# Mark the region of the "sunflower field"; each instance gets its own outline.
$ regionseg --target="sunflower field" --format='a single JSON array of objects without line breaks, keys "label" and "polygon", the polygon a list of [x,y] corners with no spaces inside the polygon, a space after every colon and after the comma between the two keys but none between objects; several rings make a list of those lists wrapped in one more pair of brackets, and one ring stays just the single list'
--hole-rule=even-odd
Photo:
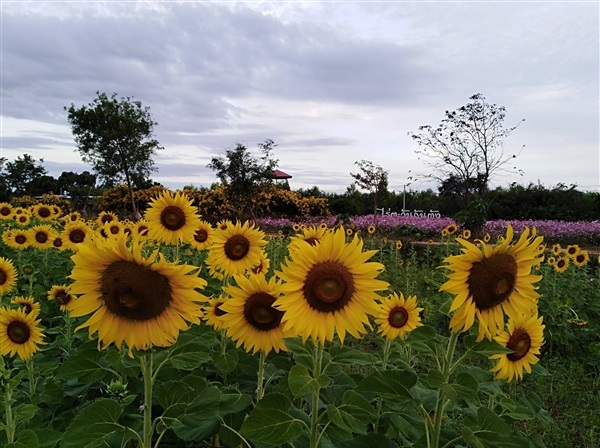
[{"label": "sunflower field", "polygon": [[543,233],[536,225],[495,224],[478,236],[441,217],[417,240],[399,238],[393,226],[369,219],[342,224],[327,219],[282,225],[203,219],[189,197],[181,192],[163,191],[150,200],[143,219],[133,223],[105,210],[90,221],[76,212],[64,212],[59,204],[0,204],[0,445],[7,448],[178,447],[262,447],[321,448],[404,447],[594,447],[600,444],[600,342],[600,258],[596,247],[586,248]]}]

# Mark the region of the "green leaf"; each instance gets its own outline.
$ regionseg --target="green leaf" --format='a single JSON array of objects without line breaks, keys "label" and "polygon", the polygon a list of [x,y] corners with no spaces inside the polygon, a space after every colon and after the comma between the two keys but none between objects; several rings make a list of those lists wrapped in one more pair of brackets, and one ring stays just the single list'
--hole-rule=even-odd
[{"label": "green leaf", "polygon": [[[197,369],[201,365],[211,360],[210,353],[206,350],[206,346],[202,344],[192,342],[178,347],[174,350],[170,357],[170,360],[173,366],[179,370],[187,370],[189,371]],[[234,366],[230,371],[231,371],[236,367]]]},{"label": "green leaf", "polygon": [[429,385],[433,388],[437,388],[446,382],[443,375],[441,371],[437,369],[433,369],[431,370],[430,370],[427,376],[427,381]]},{"label": "green leaf", "polygon": [[57,374],[58,378],[69,380],[78,379],[80,383],[92,383],[97,381],[104,377],[108,372],[99,364],[100,352],[96,350],[87,349],[82,351],[78,354],[67,359],[60,368]]},{"label": "green leaf", "polygon": [[121,425],[116,422],[124,410],[118,402],[104,398],[100,398],[81,410],[75,418],[73,422],[67,429],[61,442],[61,448],[91,448],[103,445],[106,438],[124,431],[126,429]]},{"label": "green leaf", "polygon": [[185,413],[179,417],[179,421],[174,423],[172,428],[180,438],[188,441],[195,440],[203,440],[219,431],[220,424],[219,413],[222,395],[220,389],[215,386],[210,386],[205,388],[195,396],[192,397],[193,401],[188,405]]},{"label": "green leaf", "polygon": [[17,426],[22,422],[31,420],[35,415],[39,409],[38,407],[32,404],[20,404],[14,411],[14,415],[15,423]]},{"label": "green leaf", "polygon": [[254,410],[246,419],[242,425],[240,432],[243,436],[258,444],[275,445],[280,446],[297,438],[301,435],[303,428],[301,422],[290,415],[289,412],[291,404],[289,399],[285,395],[274,393],[264,396],[257,404]]},{"label": "green leaf", "polygon": [[409,390],[416,384],[417,378],[415,373],[408,371],[395,370],[391,371],[374,372],[363,380],[358,386],[356,390],[358,392],[372,393],[385,399],[396,400],[401,399],[408,400],[412,400],[412,396]]},{"label": "green leaf", "polygon": [[526,439],[522,437],[515,432],[497,415],[492,411],[484,406],[478,409],[477,416],[469,416],[465,418],[465,426],[460,430],[464,440],[479,448],[521,448],[529,445]]},{"label": "green leaf", "polygon": [[194,390],[190,386],[183,382],[179,381],[170,381],[162,384],[155,394],[157,400],[164,410],[163,417],[176,418],[185,413],[189,403],[195,399]]},{"label": "green leaf", "polygon": [[39,441],[41,441],[39,447],[42,448],[54,448],[60,441],[62,437],[62,433],[58,431],[48,428],[43,428],[35,431]]},{"label": "green leaf", "polygon": [[482,355],[488,357],[495,354],[502,354],[511,353],[514,351],[507,348],[495,341],[491,341],[487,339],[483,339],[483,340],[473,345],[470,350],[474,352]]},{"label": "green leaf", "polygon": [[444,338],[437,334],[434,328],[430,326],[424,325],[411,331],[406,338],[406,343],[417,351],[436,355],[436,346],[444,342]]},{"label": "green leaf", "polygon": [[39,441],[38,437],[34,431],[28,429],[19,433],[14,443],[11,443],[4,446],[7,448],[39,448]]},{"label": "green leaf", "polygon": [[331,363],[350,365],[369,365],[373,363],[373,356],[368,353],[362,352],[347,346],[333,346],[329,349],[329,353],[331,356]]},{"label": "green leaf", "polygon": [[379,434],[371,434],[367,435],[362,435],[354,438],[336,443],[332,444],[336,448],[363,448],[367,447],[388,448],[398,448],[399,446],[392,440],[383,435]]},{"label": "green leaf", "polygon": [[240,412],[245,409],[252,404],[252,397],[247,394],[223,394],[220,398],[219,412],[221,416],[229,414],[234,413]]},{"label": "green leaf", "polygon": [[295,365],[290,371],[288,377],[288,384],[293,395],[297,398],[305,396],[317,391],[321,388],[325,387],[329,384],[330,380],[326,375],[321,375],[315,380],[309,373],[307,368],[303,365]]},{"label": "green leaf", "polygon": [[214,363],[221,371],[225,373],[229,373],[233,371],[237,366],[239,358],[238,354],[236,350],[229,350],[225,353],[218,352],[213,354],[212,359]]},{"label": "green leaf", "polygon": [[367,434],[367,424],[373,421],[376,416],[376,412],[371,405],[368,400],[358,393],[348,389],[344,394],[341,406],[337,407],[331,403],[327,408],[327,413],[331,421],[338,427],[343,430],[353,433]]}]

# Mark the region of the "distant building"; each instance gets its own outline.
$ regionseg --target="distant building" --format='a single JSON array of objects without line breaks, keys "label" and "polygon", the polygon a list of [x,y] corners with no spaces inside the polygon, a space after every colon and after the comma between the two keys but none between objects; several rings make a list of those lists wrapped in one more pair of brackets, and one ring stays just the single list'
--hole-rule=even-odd
[{"label": "distant building", "polygon": [[280,170],[276,169],[272,173],[269,177],[271,179],[275,180],[276,185],[279,185],[279,180],[283,184],[284,188],[290,189],[290,188],[288,180],[292,178],[292,176]]}]

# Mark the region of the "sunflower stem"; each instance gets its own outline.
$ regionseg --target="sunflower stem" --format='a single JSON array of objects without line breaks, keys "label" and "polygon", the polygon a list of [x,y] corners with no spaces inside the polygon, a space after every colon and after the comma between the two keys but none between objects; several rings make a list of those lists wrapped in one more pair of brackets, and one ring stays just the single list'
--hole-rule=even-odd
[{"label": "sunflower stem", "polygon": [[152,435],[153,430],[151,408],[152,410],[152,390],[153,382],[152,371],[153,365],[152,348],[143,353],[140,359],[140,363],[142,370],[142,374],[144,382],[144,403],[143,418],[144,416],[143,425],[143,448],[150,448],[152,445]]},{"label": "sunflower stem", "polygon": [[31,398],[34,394],[37,388],[37,380],[35,377],[35,370],[33,362],[34,361],[30,358],[25,362],[28,373],[29,381],[29,395]]},{"label": "sunflower stem", "polygon": [[[383,349],[382,364],[381,371],[385,371],[387,367],[387,363],[388,363],[391,350],[391,340],[386,339],[385,344]],[[374,426],[374,433],[377,434],[378,432],[379,421],[381,416],[382,406],[383,401],[382,397],[379,397],[377,405],[377,413],[376,420]]]},{"label": "sunflower stem", "polygon": [[266,361],[266,356],[264,350],[260,350],[259,360],[257,386],[257,403],[264,395],[264,372]]},{"label": "sunflower stem", "polygon": [[[444,409],[446,405],[445,395],[442,389],[439,388],[437,402],[434,417],[432,440],[431,448],[438,448],[440,441],[441,425]],[[451,371],[451,366],[458,338],[458,333],[452,332],[450,337],[445,355],[442,360],[443,372],[442,370],[443,384],[447,384]]]},{"label": "sunflower stem", "polygon": [[[310,439],[310,448],[317,448],[319,440],[318,434],[318,428],[319,414],[318,416],[320,393],[320,387],[318,387],[312,394],[311,426]],[[322,361],[323,355],[324,345],[318,341],[315,346],[314,351],[314,363],[313,378],[318,381],[317,379],[321,374]]]},{"label": "sunflower stem", "polygon": [[12,390],[9,384],[6,384],[4,392],[5,412],[6,423],[5,427],[5,431],[7,436],[7,440],[8,444],[14,443],[16,428],[15,421],[13,420],[11,403],[12,399]]},{"label": "sunflower stem", "polygon": [[[228,339],[227,337],[226,330],[221,330],[220,332],[221,354],[225,356],[227,349],[227,345]],[[223,378],[223,386],[227,386],[228,381],[227,376],[227,372],[224,370],[222,370]]]}]

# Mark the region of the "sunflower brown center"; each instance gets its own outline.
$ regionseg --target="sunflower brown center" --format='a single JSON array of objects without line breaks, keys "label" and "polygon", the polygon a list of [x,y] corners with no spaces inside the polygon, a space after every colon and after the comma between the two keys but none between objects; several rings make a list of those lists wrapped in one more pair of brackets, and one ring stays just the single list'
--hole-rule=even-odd
[{"label": "sunflower brown center", "polygon": [[53,246],[57,248],[62,247],[63,243],[62,239],[59,237],[58,237],[53,240]]},{"label": "sunflower brown center", "polygon": [[15,237],[15,241],[16,243],[21,245],[26,243],[27,239],[26,236],[22,235],[18,235]]},{"label": "sunflower brown center", "polygon": [[160,315],[164,310],[168,308],[172,299],[172,290],[167,277],[147,267],[132,261],[118,260],[107,267],[102,275],[101,284],[101,290],[105,304],[112,313],[125,319],[137,321],[145,321]]},{"label": "sunflower brown center", "polygon": [[8,276],[6,272],[2,269],[0,269],[0,286],[4,285],[7,281],[8,280]]},{"label": "sunflower brown center", "polygon": [[115,219],[114,218],[112,215],[106,214],[107,215],[103,215],[101,219],[101,223],[104,224],[111,222]]},{"label": "sunflower brown center", "polygon": [[10,340],[14,343],[18,344],[22,344],[28,341],[30,337],[30,331],[29,327],[26,323],[19,321],[11,321],[7,327],[7,335]]},{"label": "sunflower brown center", "polygon": [[508,254],[493,254],[491,257],[482,259],[482,261],[473,263],[467,282],[469,286],[469,290],[478,309],[483,310],[495,307],[505,301],[513,291],[516,282],[518,267],[514,257]]},{"label": "sunflower brown center", "polygon": [[24,215],[20,215],[17,219],[19,223],[27,223],[28,219],[28,217]]},{"label": "sunflower brown center", "polygon": [[237,261],[244,258],[248,253],[250,249],[250,242],[245,236],[241,235],[234,235],[225,243],[224,248],[225,255],[231,260]]},{"label": "sunflower brown center", "polygon": [[48,218],[50,215],[51,217],[52,212],[49,208],[43,207],[42,207],[38,209],[38,215],[43,218]]},{"label": "sunflower brown center", "polygon": [[215,316],[219,317],[224,315],[227,314],[227,313],[220,308],[223,303],[218,303],[215,307],[215,312],[214,310]]},{"label": "sunflower brown center", "polygon": [[83,242],[85,238],[85,232],[79,229],[75,229],[69,233],[69,240],[74,243],[78,244]]},{"label": "sunflower brown center", "polygon": [[71,294],[63,290],[62,290],[57,293],[55,298],[60,305],[67,305],[70,301],[71,303],[72,298]]},{"label": "sunflower brown center", "polygon": [[523,329],[518,329],[513,332],[507,344],[507,348],[511,349],[515,353],[511,353],[507,355],[508,359],[512,361],[517,361],[521,359],[526,356],[529,351],[531,347],[531,339],[528,333]]},{"label": "sunflower brown center", "polygon": [[405,326],[408,321],[409,317],[407,310],[403,307],[398,306],[390,310],[388,317],[388,321],[390,325],[395,328],[401,328]]},{"label": "sunflower brown center", "polygon": [[46,243],[48,239],[48,234],[45,232],[38,232],[35,234],[35,238],[38,243]]},{"label": "sunflower brown center", "polygon": [[306,242],[312,246],[316,246],[316,245],[319,241],[320,240],[314,237],[309,237],[305,239]]},{"label": "sunflower brown center", "polygon": [[169,230],[174,231],[178,230],[184,226],[186,222],[185,215],[184,211],[180,208],[175,206],[168,206],[161,212],[160,219],[162,225]]},{"label": "sunflower brown center", "polygon": [[244,308],[244,315],[247,322],[259,331],[269,331],[279,326],[281,322],[284,312],[278,310],[272,307],[272,305],[275,301],[275,297],[265,292],[260,292],[251,295],[246,301]]},{"label": "sunflower brown center", "polygon": [[24,303],[19,303],[19,306],[24,310],[25,314],[30,314],[33,310],[33,308],[31,304],[26,302],[22,302]]},{"label": "sunflower brown center", "polygon": [[111,234],[115,235],[119,233],[120,231],[120,227],[115,225],[111,226],[110,226],[109,230]]},{"label": "sunflower brown center", "polygon": [[194,237],[195,241],[199,243],[204,243],[208,238],[208,232],[204,229],[198,229],[200,230],[196,230]]},{"label": "sunflower brown center", "polygon": [[585,260],[585,255],[581,254],[578,254],[575,259],[577,263],[583,263]]},{"label": "sunflower brown center", "polygon": [[349,270],[341,263],[334,261],[323,261],[315,264],[308,273],[302,289],[308,303],[313,309],[323,312],[335,312],[344,308],[350,302],[355,290],[353,277]]},{"label": "sunflower brown center", "polygon": [[5,206],[0,208],[0,215],[5,217],[10,215],[11,214],[11,210],[10,208]]}]

